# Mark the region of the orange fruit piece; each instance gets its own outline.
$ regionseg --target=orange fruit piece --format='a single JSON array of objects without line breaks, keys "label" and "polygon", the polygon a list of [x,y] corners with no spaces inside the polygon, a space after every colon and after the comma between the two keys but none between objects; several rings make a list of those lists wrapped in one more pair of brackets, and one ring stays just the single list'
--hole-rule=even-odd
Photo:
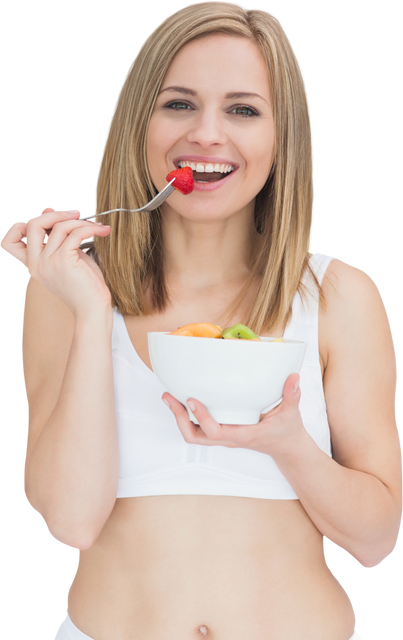
[{"label": "orange fruit piece", "polygon": [[188,329],[178,328],[178,329],[174,331],[167,335],[180,335],[185,336],[194,337],[193,334]]},{"label": "orange fruit piece", "polygon": [[181,335],[197,337],[222,338],[222,331],[220,326],[209,323],[195,323],[185,325],[170,333],[169,335]]}]

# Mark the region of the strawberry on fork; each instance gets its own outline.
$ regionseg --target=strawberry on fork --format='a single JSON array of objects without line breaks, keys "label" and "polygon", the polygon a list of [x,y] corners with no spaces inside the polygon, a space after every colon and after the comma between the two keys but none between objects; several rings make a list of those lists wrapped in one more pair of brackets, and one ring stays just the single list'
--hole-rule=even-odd
[{"label": "strawberry on fork", "polygon": [[[121,211],[131,212],[148,211],[150,212],[154,210],[164,202],[173,192],[174,188],[186,195],[192,192],[194,188],[193,173],[190,167],[187,166],[170,172],[166,178],[168,183],[151,201],[142,207],[134,210],[123,208],[118,208],[83,218],[79,220],[87,220],[114,212]],[[169,183],[173,180],[172,184]]]},{"label": "strawberry on fork", "polygon": [[185,195],[186,195],[192,192],[194,188],[193,172],[190,166],[185,166],[185,167],[171,171],[166,177],[167,182],[169,182],[175,178],[175,180],[172,184],[173,187],[178,190]]}]

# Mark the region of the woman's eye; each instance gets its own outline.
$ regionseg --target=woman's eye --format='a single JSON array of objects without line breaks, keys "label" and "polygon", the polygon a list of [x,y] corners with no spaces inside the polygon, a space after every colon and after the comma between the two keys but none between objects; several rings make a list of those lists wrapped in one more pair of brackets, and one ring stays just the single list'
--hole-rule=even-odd
[{"label": "woman's eye", "polygon": [[178,111],[184,110],[191,109],[190,105],[188,103],[176,101],[166,105],[166,109],[167,108]]},{"label": "woman's eye", "polygon": [[[234,107],[236,108],[232,110],[234,111],[237,109],[242,109],[245,111],[251,111],[242,117],[246,118],[250,118],[253,116],[257,116],[257,114],[255,110],[250,108],[251,107]],[[240,114],[236,114],[238,115],[242,115],[241,112]]]},{"label": "woman's eye", "polygon": [[[257,116],[258,114],[255,110],[250,108],[251,107],[246,107],[242,106],[244,107],[233,107],[235,108],[231,111],[234,111],[238,109],[242,109],[247,111],[251,112],[247,114],[238,113],[234,115],[239,115],[243,118],[252,118],[253,116]],[[180,105],[185,105],[185,107],[190,107],[190,105],[186,102],[170,102],[169,104],[165,105],[164,109],[171,109],[175,105],[182,104]],[[174,107],[173,111],[187,111],[187,109],[175,109]]]}]

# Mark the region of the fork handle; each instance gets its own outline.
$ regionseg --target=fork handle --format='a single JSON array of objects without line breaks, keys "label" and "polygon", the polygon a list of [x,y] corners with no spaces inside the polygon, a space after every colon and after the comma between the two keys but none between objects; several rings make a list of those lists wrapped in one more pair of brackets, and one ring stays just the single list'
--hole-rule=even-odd
[{"label": "fork handle", "polygon": [[172,185],[176,178],[174,177],[154,198],[141,208],[133,210],[128,209],[124,208],[119,208],[111,210],[83,218],[79,218],[79,220],[87,220],[114,212],[121,211],[131,212],[152,211],[165,201],[170,194],[174,191],[174,187]]},{"label": "fork handle", "polygon": [[98,217],[117,211],[127,211],[136,212],[139,210],[132,210],[121,208],[120,209],[116,209],[105,212],[98,214],[94,214],[94,215],[82,218],[79,218],[79,220],[88,220],[93,218]]}]

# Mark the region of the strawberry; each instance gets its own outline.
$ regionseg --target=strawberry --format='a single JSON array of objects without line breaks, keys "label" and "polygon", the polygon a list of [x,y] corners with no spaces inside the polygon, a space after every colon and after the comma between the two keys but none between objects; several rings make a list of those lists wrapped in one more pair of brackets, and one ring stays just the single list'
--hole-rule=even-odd
[{"label": "strawberry", "polygon": [[166,177],[167,182],[170,182],[174,177],[175,179],[172,185],[175,189],[186,195],[192,192],[194,188],[193,173],[191,167],[187,166],[170,172]]}]

